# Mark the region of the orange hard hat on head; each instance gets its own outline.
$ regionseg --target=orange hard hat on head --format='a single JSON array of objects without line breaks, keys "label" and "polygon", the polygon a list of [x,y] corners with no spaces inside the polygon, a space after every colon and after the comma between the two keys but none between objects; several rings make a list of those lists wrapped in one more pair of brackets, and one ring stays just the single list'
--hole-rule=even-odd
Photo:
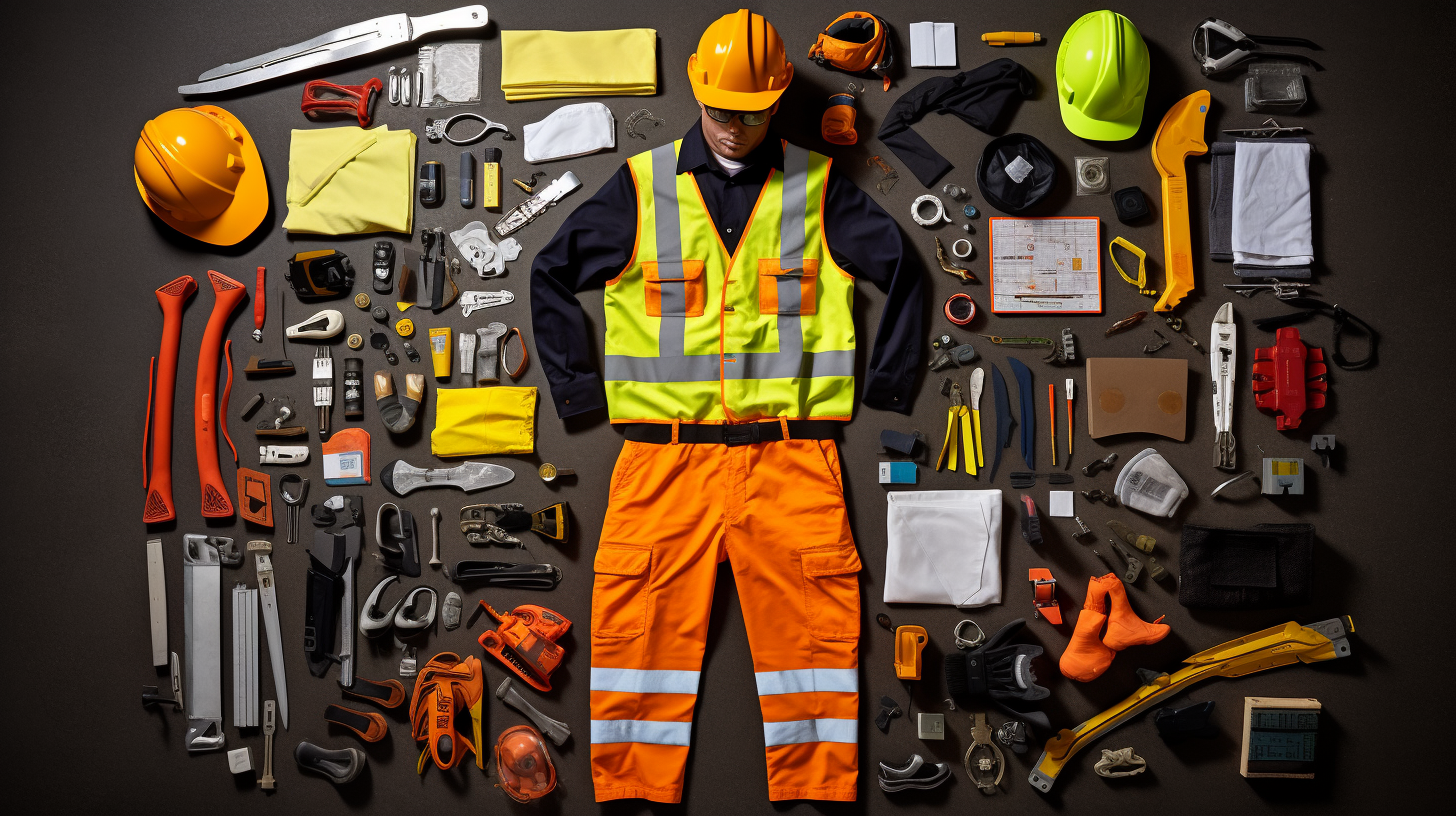
[{"label": "orange hard hat on head", "polygon": [[776,29],[759,14],[742,9],[735,13],[723,16],[709,26],[702,35],[696,52],[689,59],[687,71],[696,98],[705,105],[729,110],[756,111],[773,107],[793,78],[793,66],[787,59],[783,41]]},{"label": "orange hard hat on head", "polygon": [[134,177],[138,190],[149,209],[170,226],[198,240],[221,246],[236,244],[255,230],[268,212],[269,197],[259,151],[241,122],[229,112],[214,106],[172,109],[147,122],[143,127],[134,152]]}]

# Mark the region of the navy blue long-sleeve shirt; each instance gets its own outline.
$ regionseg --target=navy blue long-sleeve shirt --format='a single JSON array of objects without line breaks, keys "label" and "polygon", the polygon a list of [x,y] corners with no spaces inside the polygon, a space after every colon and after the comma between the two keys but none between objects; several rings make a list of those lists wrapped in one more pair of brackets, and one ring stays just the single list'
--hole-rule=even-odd
[{"label": "navy blue long-sleeve shirt", "polygon": [[[532,321],[538,357],[547,376],[560,419],[605,407],[605,394],[596,359],[591,354],[586,322],[576,294],[603,286],[628,266],[636,243],[637,203],[632,175],[626,164],[592,197],[578,206],[534,261],[531,288]],[[863,403],[873,408],[910,413],[912,386],[920,356],[925,289],[920,271],[896,222],[877,203],[831,167],[824,203],[824,229],[831,257],[849,274],[869,281],[888,295],[864,382]],[[684,137],[676,172],[693,172],[712,220],[728,252],[734,251],[770,171],[784,167],[780,139],[771,133],[745,160],[747,167],[730,177],[710,154],[698,122]]]}]

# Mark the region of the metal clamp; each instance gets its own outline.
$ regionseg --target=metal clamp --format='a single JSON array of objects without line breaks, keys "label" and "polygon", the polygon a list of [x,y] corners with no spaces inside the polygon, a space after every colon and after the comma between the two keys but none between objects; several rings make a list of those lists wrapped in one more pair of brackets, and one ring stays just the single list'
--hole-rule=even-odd
[{"label": "metal clamp", "polygon": [[[436,143],[443,140],[455,145],[469,145],[479,141],[495,129],[510,134],[508,126],[490,120],[479,113],[463,112],[445,119],[426,119],[424,134],[429,142]],[[461,138],[452,137],[449,133],[450,128],[462,120],[475,120],[484,124],[483,130],[472,136]]]}]

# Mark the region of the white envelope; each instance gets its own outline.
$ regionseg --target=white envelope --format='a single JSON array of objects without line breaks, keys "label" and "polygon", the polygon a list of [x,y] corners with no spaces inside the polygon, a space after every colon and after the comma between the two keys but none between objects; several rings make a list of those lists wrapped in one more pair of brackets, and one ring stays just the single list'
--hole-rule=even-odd
[{"label": "white envelope", "polygon": [[912,491],[888,493],[887,521],[888,543],[884,597],[885,603],[921,603],[973,607],[1001,602],[1000,543],[1002,513],[1002,490],[958,490],[954,491]]}]

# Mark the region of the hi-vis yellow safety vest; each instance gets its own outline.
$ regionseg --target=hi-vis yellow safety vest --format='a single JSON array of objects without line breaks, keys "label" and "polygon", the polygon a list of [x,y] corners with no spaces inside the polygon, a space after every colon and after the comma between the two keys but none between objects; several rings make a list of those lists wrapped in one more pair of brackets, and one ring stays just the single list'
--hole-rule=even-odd
[{"label": "hi-vis yellow safety vest", "polygon": [[784,170],[771,172],[733,255],[728,254],[707,212],[693,173],[676,174],[679,141],[629,158],[638,204],[637,248],[630,265],[606,286],[605,388],[612,422],[716,423],[786,419],[850,419],[853,409],[855,341],[852,311],[853,279],[832,261],[823,239],[822,208],[831,159],[784,142]]}]

